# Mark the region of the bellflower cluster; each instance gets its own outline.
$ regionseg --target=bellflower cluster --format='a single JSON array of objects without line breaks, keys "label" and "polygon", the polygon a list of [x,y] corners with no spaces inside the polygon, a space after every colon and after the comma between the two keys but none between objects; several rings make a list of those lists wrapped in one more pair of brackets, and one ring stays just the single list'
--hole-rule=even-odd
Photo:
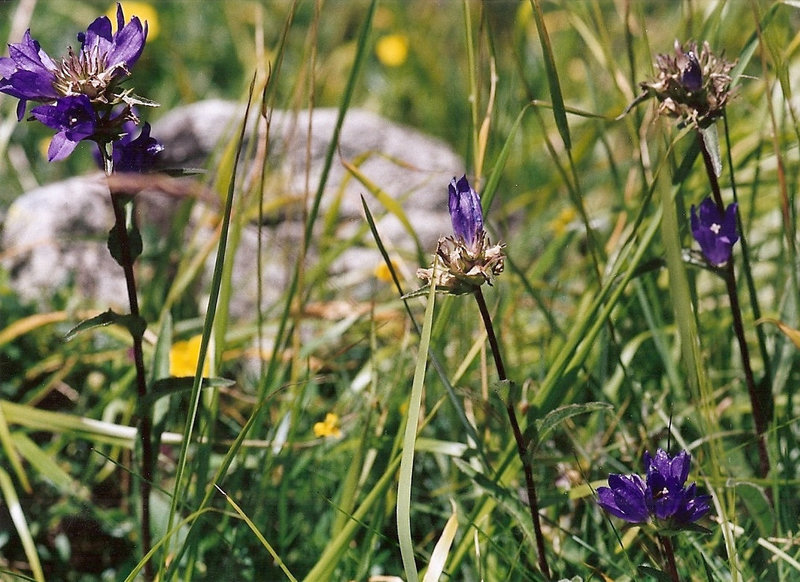
[{"label": "bellflower cluster", "polygon": [[[134,105],[156,106],[153,102],[138,97],[119,85],[130,75],[131,69],[141,56],[147,35],[147,25],[134,16],[126,25],[122,7],[117,4],[117,31],[113,34],[111,20],[105,16],[98,18],[88,26],[86,32],[76,35],[82,47],[76,51],[70,47],[66,56],[57,61],[50,57],[31,36],[29,29],[24,35],[22,42],[9,44],[9,56],[0,58],[0,91],[18,99],[17,116],[19,121],[24,117],[28,101],[43,103],[30,111],[32,118],[57,131],[50,144],[48,154],[49,161],[63,160],[72,153],[79,142],[85,140],[95,141],[102,149],[106,144],[119,140],[125,132],[122,126],[128,122],[135,124],[139,121],[132,109]],[[130,155],[132,147],[140,153],[146,141],[151,153],[158,148],[149,141],[149,127],[145,127],[135,146],[129,146],[128,152],[120,154],[124,158]],[[129,158],[147,164],[153,163],[152,155]]]},{"label": "bellflower cluster", "polygon": [[731,82],[730,71],[736,65],[712,54],[708,42],[704,42],[698,54],[697,43],[691,42],[683,47],[676,40],[674,56],[661,54],[657,56],[656,66],[657,74],[654,80],[640,83],[641,88],[651,96],[655,96],[659,102],[658,113],[678,118],[685,122],[704,128],[712,124],[715,119],[721,116],[732,95],[730,87]]},{"label": "bellflower cluster", "polygon": [[417,276],[440,289],[452,294],[461,294],[468,293],[485,283],[491,284],[492,280],[503,271],[505,257],[502,244],[492,245],[483,226],[483,218],[480,199],[477,193],[470,185],[465,175],[459,179],[453,178],[449,186],[449,209],[454,235],[439,238],[433,267],[425,269],[418,269]]},{"label": "bellflower cluster", "polygon": [[151,128],[149,123],[144,123],[138,137],[133,137],[136,127],[135,123],[128,121],[123,127],[124,132],[114,146],[112,158],[115,172],[144,172],[154,167],[158,154],[164,150],[164,146],[150,135]]},{"label": "bellflower cluster", "polygon": [[609,487],[598,487],[598,505],[613,515],[631,523],[643,523],[653,519],[657,520],[658,524],[674,530],[683,529],[700,519],[710,510],[710,495],[698,495],[695,483],[685,486],[691,463],[691,456],[687,451],[683,451],[672,457],[660,448],[654,457],[646,451],[643,458],[645,473],[644,478],[636,474],[630,475],[610,474],[608,480]]},{"label": "bellflower cluster", "polygon": [[732,255],[732,247],[738,241],[737,224],[737,203],[731,203],[723,214],[714,201],[709,196],[699,205],[699,214],[694,205],[691,209],[691,228],[693,236],[700,246],[703,254],[708,262],[715,267],[720,267],[729,261]]}]

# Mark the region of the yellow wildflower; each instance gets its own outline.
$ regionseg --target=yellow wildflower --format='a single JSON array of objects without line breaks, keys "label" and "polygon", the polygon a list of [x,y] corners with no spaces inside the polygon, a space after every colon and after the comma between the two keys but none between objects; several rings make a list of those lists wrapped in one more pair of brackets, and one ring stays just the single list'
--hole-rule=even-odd
[{"label": "yellow wildflower", "polygon": [[568,226],[577,217],[577,213],[574,208],[570,206],[563,209],[561,211],[555,218],[550,221],[550,227],[554,234],[558,236],[562,235],[566,231]]},{"label": "yellow wildflower", "polygon": [[[151,41],[158,37],[160,28],[159,23],[158,14],[154,6],[146,2],[136,1],[126,1],[121,2],[125,16],[137,16],[143,23],[146,22],[148,27],[147,41]],[[117,3],[115,1],[106,13],[112,23],[112,27],[116,28],[116,23]]]},{"label": "yellow wildflower", "polygon": [[312,429],[316,437],[331,437],[338,438],[342,436],[342,433],[339,427],[339,417],[333,413],[327,413],[324,421],[315,423]]},{"label": "yellow wildflower", "polygon": [[[388,266],[384,261],[382,261],[376,265],[373,272],[375,277],[380,281],[384,282],[389,283],[393,282],[392,276]],[[391,262],[393,268],[397,273],[398,265],[393,259]]]},{"label": "yellow wildflower", "polygon": [[[194,376],[196,372],[202,338],[200,334],[187,340],[174,343],[170,351],[170,375],[174,377],[181,377]],[[209,362],[207,357],[203,367],[203,376],[208,376],[209,372]]]},{"label": "yellow wildflower", "polygon": [[408,57],[409,41],[406,35],[399,34],[390,34],[379,39],[376,45],[376,55],[378,59],[384,66],[391,67],[397,67],[405,63]]}]

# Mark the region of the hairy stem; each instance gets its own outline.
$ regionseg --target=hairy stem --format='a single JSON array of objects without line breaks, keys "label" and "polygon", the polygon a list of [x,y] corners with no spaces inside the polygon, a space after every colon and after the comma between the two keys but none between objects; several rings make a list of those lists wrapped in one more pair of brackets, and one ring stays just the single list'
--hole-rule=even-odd
[{"label": "hairy stem", "polygon": [[667,536],[660,536],[659,534],[658,538],[660,542],[662,550],[662,555],[664,562],[664,567],[671,580],[674,582],[680,582],[675,561],[674,548],[671,539]]},{"label": "hairy stem", "polygon": [[[769,402],[770,394],[769,390],[759,390],[754,378],[749,350],[747,343],[737,288],[733,262],[729,261],[722,271],[726,284],[733,320],[734,331],[737,338],[756,431],[759,460],[759,477],[766,477],[770,469],[770,465],[766,443],[766,431],[769,423],[768,412],[771,407]],[[724,213],[725,207],[711,157],[701,134],[697,134],[714,199],[720,213]]]},{"label": "hairy stem", "polygon": [[[544,539],[541,527],[537,497],[532,468],[528,452],[528,447],[520,427],[515,410],[515,404],[509,396],[505,403],[507,412],[516,444],[519,457],[522,463],[525,478],[528,501],[536,539],[539,566],[545,577],[550,578],[550,572],[546,557]],[[495,364],[500,380],[504,382],[508,381],[499,346],[493,327],[491,317],[480,287],[476,287],[474,294],[485,326]]]},{"label": "hairy stem", "polygon": [[[154,462],[152,434],[153,430],[153,421],[150,408],[144,404],[147,393],[146,371],[144,364],[142,334],[131,333],[133,345],[133,356],[136,375],[137,396],[140,404],[139,409],[138,434],[141,444],[141,474],[139,478],[139,488],[141,500],[141,533],[142,555],[146,555],[152,547],[151,527],[150,494],[153,480]],[[140,317],[134,269],[134,255],[128,230],[125,206],[126,202],[125,197],[111,190],[110,194],[115,220],[114,228],[119,242],[119,259],[124,272],[130,312],[135,319]],[[113,163],[111,157],[105,147],[100,146],[106,176],[113,174]],[[144,567],[144,573],[147,580],[153,580],[155,575],[151,561],[147,560]]]}]

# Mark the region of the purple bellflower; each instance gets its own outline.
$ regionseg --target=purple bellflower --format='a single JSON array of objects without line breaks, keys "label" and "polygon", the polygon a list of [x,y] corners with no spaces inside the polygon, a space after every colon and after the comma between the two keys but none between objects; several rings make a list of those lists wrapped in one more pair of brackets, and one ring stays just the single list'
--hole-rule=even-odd
[{"label": "purple bellflower", "polygon": [[425,281],[450,294],[462,294],[471,292],[484,283],[491,283],[493,279],[503,271],[504,261],[503,244],[492,245],[484,228],[480,197],[470,185],[465,175],[459,179],[453,178],[449,185],[449,197],[448,204],[454,235],[439,238],[433,267],[425,269],[418,269],[417,276]]},{"label": "purple bellflower", "polygon": [[49,161],[57,161],[65,159],[75,148],[79,141],[91,137],[96,132],[96,119],[95,112],[88,97],[84,95],[73,95],[60,98],[52,105],[41,105],[31,110],[32,116],[45,125],[58,131],[49,145],[48,154]]},{"label": "purple bellflower", "polygon": [[645,476],[610,474],[608,480],[609,487],[598,487],[598,505],[613,515],[631,523],[644,523],[654,518],[659,524],[675,530],[683,529],[703,517],[710,509],[711,496],[707,495],[698,495],[696,484],[685,486],[691,463],[691,455],[686,451],[682,451],[673,457],[659,448],[654,457],[647,451],[643,457]]},{"label": "purple bellflower", "polygon": [[142,53],[148,28],[135,16],[125,25],[122,7],[118,3],[117,10],[118,31],[112,35],[110,19],[105,16],[96,19],[78,39],[83,45],[77,53],[70,47],[67,55],[58,63],[51,58],[30,35],[30,30],[26,31],[22,42],[9,44],[9,57],[0,57],[0,91],[21,99],[17,111],[19,121],[23,118],[27,100],[47,102],[63,97],[84,94],[93,102],[111,103],[122,97],[115,92],[117,81],[130,74],[130,69]]},{"label": "purple bellflower", "polygon": [[483,227],[483,218],[480,198],[477,193],[470,185],[465,175],[458,180],[453,178],[449,186],[449,211],[453,228],[454,234],[462,240],[468,248],[474,249],[479,240]]},{"label": "purple bellflower", "polygon": [[58,61],[50,57],[30,35],[30,30],[25,32],[22,42],[9,44],[9,56],[0,58],[0,91],[19,99],[17,110],[18,121],[24,117],[28,101],[45,103],[31,111],[33,118],[58,131],[49,148],[49,161],[62,160],[71,153],[79,141],[88,139],[101,144],[119,139],[122,124],[127,121],[138,121],[130,109],[135,105],[157,105],[138,97],[119,86],[142,54],[147,36],[147,25],[134,16],[126,25],[122,7],[118,3],[116,15],[117,32],[113,33],[110,19],[105,16],[98,18],[88,26],[86,32],[77,35],[82,47],[76,51],[70,47],[67,54]]},{"label": "purple bellflower", "polygon": [[737,224],[737,204],[733,203],[729,205],[723,214],[711,198],[705,198],[697,210],[693,205],[691,211],[691,228],[693,236],[700,246],[703,254],[710,264],[715,267],[719,267],[730,261],[733,245],[738,241]]},{"label": "purple bellflower", "polygon": [[119,141],[115,142],[112,157],[115,172],[146,172],[153,169],[159,153],[164,150],[164,146],[154,138],[150,136],[150,124],[145,122],[138,137],[132,138],[136,127],[132,122],[127,122],[124,127],[127,131]]}]

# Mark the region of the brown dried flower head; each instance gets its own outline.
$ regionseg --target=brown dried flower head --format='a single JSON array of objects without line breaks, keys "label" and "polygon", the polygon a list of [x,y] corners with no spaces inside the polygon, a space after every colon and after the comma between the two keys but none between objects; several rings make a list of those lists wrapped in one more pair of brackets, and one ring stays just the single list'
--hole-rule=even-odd
[{"label": "brown dried flower head", "polygon": [[455,295],[473,292],[478,287],[485,283],[491,284],[494,278],[504,270],[504,244],[492,245],[485,231],[481,230],[473,247],[468,246],[460,236],[447,236],[439,239],[432,268],[417,269],[417,276],[428,284],[434,284],[437,289]]},{"label": "brown dried flower head", "polygon": [[647,94],[656,97],[659,102],[658,113],[681,119],[683,123],[690,123],[704,129],[712,124],[714,120],[722,115],[725,107],[732,97],[730,72],[735,64],[713,54],[706,41],[698,54],[697,42],[689,42],[683,48],[676,39],[675,44],[675,56],[662,54],[657,56],[656,64],[657,74],[654,80],[640,84]]}]

